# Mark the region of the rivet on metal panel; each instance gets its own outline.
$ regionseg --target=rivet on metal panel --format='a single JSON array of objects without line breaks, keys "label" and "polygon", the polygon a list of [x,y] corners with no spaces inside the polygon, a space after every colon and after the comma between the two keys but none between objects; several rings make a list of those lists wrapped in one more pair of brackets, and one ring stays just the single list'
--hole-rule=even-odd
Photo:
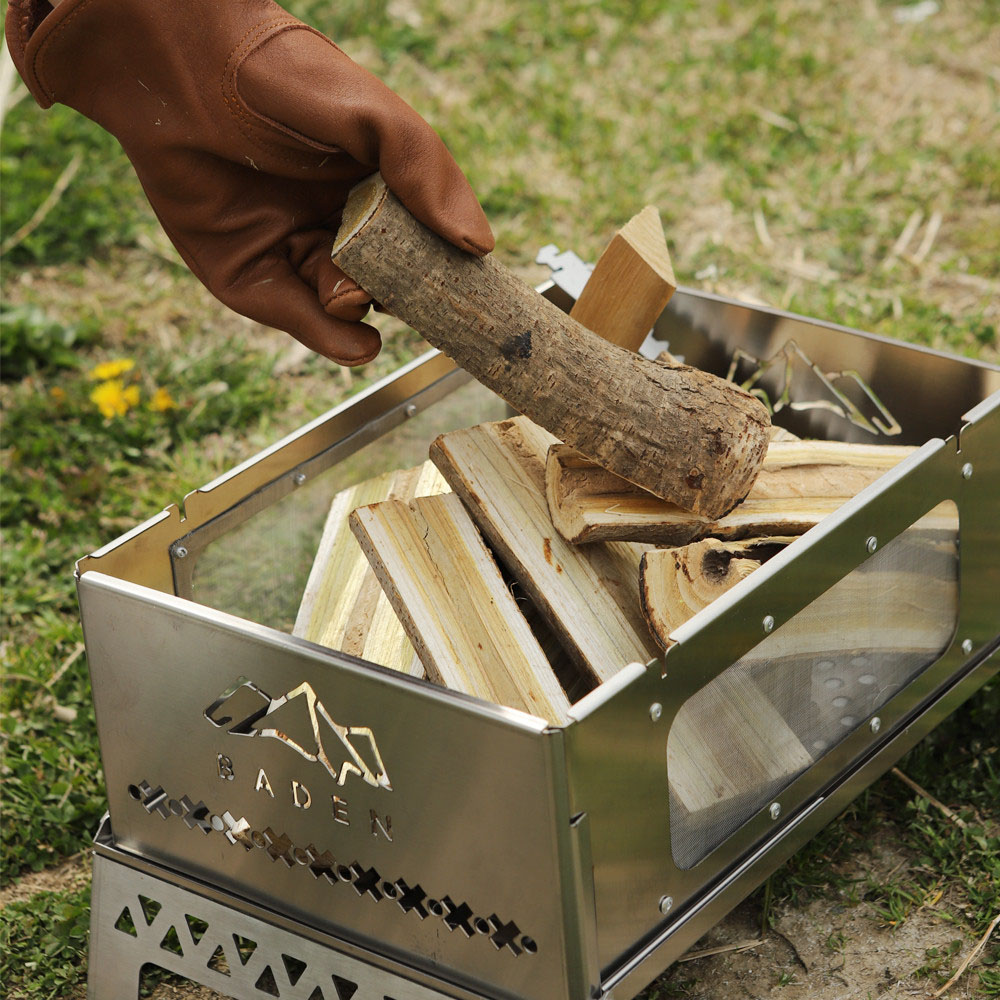
[{"label": "rivet on metal panel", "polygon": [[661,718],[663,709],[661,703],[655,702],[649,707],[649,714],[652,721],[655,722]]},{"label": "rivet on metal panel", "polygon": [[769,808],[769,814],[772,820],[777,820],[781,814],[781,805],[777,802],[773,802]]},{"label": "rivet on metal panel", "polygon": [[881,727],[881,719],[877,716],[872,718],[869,725],[872,733],[876,733],[880,731]]},{"label": "rivet on metal panel", "polygon": [[673,905],[673,898],[668,895],[664,895],[659,901],[658,907],[661,914],[667,914],[671,909]]},{"label": "rivet on metal panel", "polygon": [[878,546],[878,540],[876,536],[869,536],[866,541],[866,548],[869,553],[874,553]]},{"label": "rivet on metal panel", "polygon": [[774,617],[770,615],[766,615],[762,621],[762,625],[764,633],[770,633],[775,628],[775,621]]},{"label": "rivet on metal panel", "polygon": [[188,551],[186,547],[180,544],[176,544],[171,547],[170,551],[174,558],[183,559],[187,557]]},{"label": "rivet on metal panel", "polygon": [[407,418],[411,418],[415,416],[418,411],[418,406],[414,403],[409,403],[405,408],[404,413]]},{"label": "rivet on metal panel", "polygon": [[301,471],[294,474],[293,481],[296,486],[300,486],[305,483],[307,477],[305,473]]},{"label": "rivet on metal panel", "polygon": [[967,638],[962,641],[961,648],[963,653],[967,655],[971,653],[974,647],[974,642],[969,638]]},{"label": "rivet on metal panel", "polygon": [[965,463],[962,467],[961,471],[963,478],[970,479],[973,473],[973,465],[970,463]]}]

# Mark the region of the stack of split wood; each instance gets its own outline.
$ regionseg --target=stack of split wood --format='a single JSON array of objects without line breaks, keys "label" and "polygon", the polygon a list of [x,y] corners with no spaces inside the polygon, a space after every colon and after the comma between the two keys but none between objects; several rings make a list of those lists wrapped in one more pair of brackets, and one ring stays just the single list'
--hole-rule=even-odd
[{"label": "stack of split wood", "polygon": [[[761,472],[743,502],[722,517],[690,512],[643,489],[593,461],[526,416],[446,433],[431,444],[429,462],[355,485],[334,497],[295,627],[296,635],[498,704],[562,724],[573,701],[632,662],[647,662],[659,655],[677,627],[906,456],[911,449],[801,440],[774,429]],[[674,290],[674,279],[656,209],[648,208],[618,232],[570,316],[620,346],[636,351]],[[757,721],[773,717],[773,731],[784,732],[777,711],[744,691],[736,702]],[[804,754],[788,750],[787,739],[768,772],[799,769]],[[689,806],[697,806],[699,793],[691,791]]]}]

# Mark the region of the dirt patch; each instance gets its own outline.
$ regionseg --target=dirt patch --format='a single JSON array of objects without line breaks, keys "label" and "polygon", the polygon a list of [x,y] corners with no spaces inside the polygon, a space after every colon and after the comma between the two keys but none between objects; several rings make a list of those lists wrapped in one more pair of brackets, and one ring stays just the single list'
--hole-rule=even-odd
[{"label": "dirt patch", "polygon": [[0,911],[13,903],[27,900],[40,893],[45,892],[74,891],[89,882],[91,875],[91,857],[88,851],[66,859],[58,865],[42,871],[26,874],[13,883],[0,890]]},{"label": "dirt patch", "polygon": [[[887,927],[869,903],[853,905],[817,900],[801,908],[779,909],[774,927],[765,934],[760,946],[744,951],[722,953],[675,965],[648,993],[649,997],[680,995],[697,1000],[740,1000],[747,998],[779,997],[783,1000],[847,1000],[851,998],[896,998],[929,997],[937,987],[937,980],[917,974],[928,962],[927,949],[945,950],[957,939],[961,939],[960,953],[965,953],[973,944],[935,908],[919,909],[897,928]],[[731,946],[760,937],[760,909],[756,904],[744,903],[693,947],[693,952]],[[955,986],[948,996],[953,998],[976,997],[974,974]]]},{"label": "dirt patch", "polygon": [[206,987],[198,986],[188,982],[181,983],[162,983],[155,987],[149,995],[152,1000],[214,1000],[224,996]]},{"label": "dirt patch", "polygon": [[[910,910],[902,921],[891,927],[875,902],[848,899],[815,899],[801,906],[792,901],[774,907],[772,927],[761,933],[761,905],[754,900],[743,903],[692,947],[691,953],[728,948],[759,939],[760,945],[746,950],[731,950],[676,964],[643,996],[652,1000],[678,995],[698,1000],[740,1000],[778,996],[783,1000],[831,1000],[929,998],[938,987],[938,980],[924,971],[933,960],[930,950],[942,955],[953,947],[956,957],[944,961],[942,969],[954,968],[975,943],[954,921],[946,897]],[[861,897],[864,884],[883,885],[917,860],[898,850],[891,833],[884,833],[871,854],[858,855],[848,870],[837,871],[857,886]],[[948,994],[950,999],[977,997],[977,976],[966,975]]]}]

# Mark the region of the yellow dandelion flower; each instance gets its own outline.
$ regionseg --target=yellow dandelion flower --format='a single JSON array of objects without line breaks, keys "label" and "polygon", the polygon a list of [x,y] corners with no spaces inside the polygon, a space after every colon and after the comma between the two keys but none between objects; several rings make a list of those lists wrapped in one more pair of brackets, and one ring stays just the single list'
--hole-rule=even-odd
[{"label": "yellow dandelion flower", "polygon": [[103,381],[116,379],[135,368],[135,361],[131,359],[118,359],[105,362],[99,364],[89,372],[89,378],[96,381]]},{"label": "yellow dandelion flower", "polygon": [[58,386],[53,386],[50,390],[50,397],[60,403],[64,401],[67,397],[65,390]]},{"label": "yellow dandelion flower", "polygon": [[139,396],[139,389],[135,385],[125,388],[121,379],[112,379],[103,382],[94,388],[90,394],[90,399],[106,419],[126,414],[131,407],[137,405]]},{"label": "yellow dandelion flower", "polygon": [[149,408],[154,411],[161,412],[176,408],[177,405],[167,389],[162,387],[157,388],[149,404]]}]

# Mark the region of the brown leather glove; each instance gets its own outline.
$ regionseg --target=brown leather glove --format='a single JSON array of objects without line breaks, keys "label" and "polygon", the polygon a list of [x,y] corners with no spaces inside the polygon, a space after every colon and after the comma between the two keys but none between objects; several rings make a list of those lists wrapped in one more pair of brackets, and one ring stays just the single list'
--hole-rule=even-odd
[{"label": "brown leather glove", "polygon": [[365,364],[379,352],[379,333],[361,321],[371,299],[330,262],[330,251],[347,193],[358,180],[377,169],[412,214],[457,246],[481,256],[495,245],[488,222],[466,179],[434,130],[406,103],[323,36],[268,0],[64,0],[55,9],[45,0],[10,0],[6,25],[8,45],[20,73],[43,108],[57,101],[75,108],[117,136],[165,230],[192,271],[222,301],[243,315],[286,331],[317,352],[345,365]]}]

